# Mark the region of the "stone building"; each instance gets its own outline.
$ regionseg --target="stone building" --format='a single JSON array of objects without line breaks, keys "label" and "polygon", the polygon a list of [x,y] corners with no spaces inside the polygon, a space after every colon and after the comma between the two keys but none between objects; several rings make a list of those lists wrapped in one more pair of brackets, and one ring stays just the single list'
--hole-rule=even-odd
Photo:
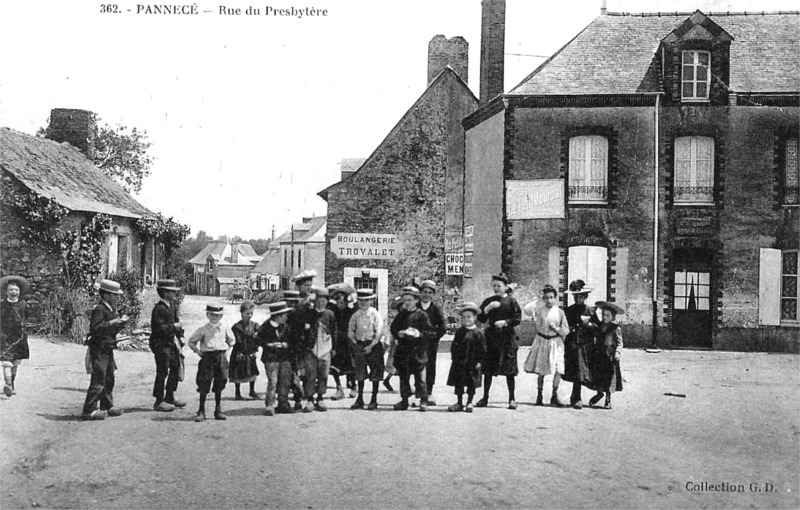
[{"label": "stone building", "polygon": [[800,13],[695,13],[619,14],[605,12],[510,91],[491,99],[466,118],[464,224],[469,241],[463,290],[466,299],[477,300],[490,294],[490,275],[504,270],[520,287],[515,291],[522,302],[535,298],[543,284],[551,283],[564,293],[570,280],[582,277],[594,290],[589,300],[613,300],[625,306],[625,345],[652,345],[656,338],[660,346],[724,349],[798,351],[797,260],[800,210],[798,206],[798,120],[800,112]]},{"label": "stone building", "polygon": [[195,288],[198,294],[216,296],[228,296],[232,288],[243,283],[247,279],[249,274],[262,259],[248,243],[231,243],[226,242],[211,242],[199,253],[189,261],[193,267]]},{"label": "stone building", "polygon": [[[135,229],[135,220],[156,215],[139,203],[113,180],[98,169],[90,160],[96,128],[94,114],[85,110],[53,109],[46,138],[27,135],[8,128],[0,128],[0,167],[4,192],[12,196],[29,193],[42,197],[54,199],[56,203],[69,211],[60,228],[75,229],[93,215],[99,213],[109,216],[112,222],[101,250],[102,267],[97,278],[105,278],[109,273],[125,269],[137,269],[145,280],[156,281],[163,270],[163,250],[154,239],[143,239]],[[30,299],[39,302],[65,285],[64,265],[59,254],[41,245],[31,243],[22,236],[18,219],[5,213],[4,222],[11,226],[0,233],[0,272],[21,274],[32,280]]]},{"label": "stone building", "polygon": [[270,244],[271,250],[274,245],[279,253],[279,266],[280,290],[294,289],[293,277],[303,271],[310,270],[316,271],[315,284],[323,284],[326,278],[325,255],[326,216],[319,217],[304,217],[300,223],[293,223],[289,230],[281,235]]},{"label": "stone building", "polygon": [[460,275],[446,276],[445,257],[445,231],[461,233],[464,143],[463,118],[477,108],[477,100],[467,86],[467,42],[461,37],[446,38],[440,35],[430,41],[429,47],[427,88],[369,157],[352,174],[343,172],[342,180],[318,193],[328,204],[325,267],[328,282],[345,281],[357,287],[373,287],[377,294],[377,308],[386,316],[389,303],[399,289],[416,278],[433,279],[443,287],[456,288],[460,285]]}]

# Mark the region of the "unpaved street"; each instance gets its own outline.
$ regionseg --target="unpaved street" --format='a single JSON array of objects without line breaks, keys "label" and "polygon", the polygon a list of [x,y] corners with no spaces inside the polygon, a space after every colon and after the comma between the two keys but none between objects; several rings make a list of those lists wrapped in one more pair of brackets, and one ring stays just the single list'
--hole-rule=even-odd
[{"label": "unpaved street", "polygon": [[[151,410],[152,356],[145,352],[118,352],[116,403],[126,411],[123,416],[95,423],[77,420],[89,380],[83,369],[83,346],[31,339],[32,359],[20,368],[17,397],[0,397],[2,460],[1,508],[518,508],[526,507],[605,508],[800,508],[799,457],[800,415],[797,410],[800,375],[797,356],[741,353],[673,351],[654,354],[626,349],[622,363],[627,388],[614,396],[614,410],[590,409],[578,410],[531,406],[534,378],[526,373],[517,380],[518,411],[507,410],[504,380],[495,381],[490,407],[470,414],[446,412],[443,405],[455,401],[448,387],[438,384],[435,393],[438,404],[427,413],[390,411],[398,395],[381,392],[379,412],[349,411],[352,399],[329,403],[329,412],[265,417],[261,401],[234,401],[232,384],[226,389],[223,405],[229,420],[193,423],[197,400],[193,381],[198,359],[187,349],[187,378],[178,392],[190,405],[174,413],[157,413]],[[446,351],[437,360],[442,383],[450,364]],[[744,492],[719,492],[720,484],[745,488]],[[565,382],[559,393],[567,400],[571,386]],[[263,374],[256,389],[264,392]],[[686,394],[686,398],[663,395],[667,393]],[[528,349],[520,350],[521,363]]]}]

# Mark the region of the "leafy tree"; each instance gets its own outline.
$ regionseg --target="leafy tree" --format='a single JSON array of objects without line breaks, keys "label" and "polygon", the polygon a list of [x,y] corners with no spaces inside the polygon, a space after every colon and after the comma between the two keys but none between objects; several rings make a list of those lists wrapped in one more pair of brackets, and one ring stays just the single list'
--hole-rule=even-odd
[{"label": "leafy tree", "polygon": [[94,164],[116,181],[128,192],[141,192],[143,180],[150,174],[150,167],[154,161],[147,152],[151,145],[146,131],[134,127],[129,130],[127,126],[119,124],[114,128],[104,125],[99,128],[95,143]]},{"label": "leafy tree", "polygon": [[[146,131],[135,127],[131,128],[119,124],[115,127],[105,124],[98,128],[95,140],[94,164],[107,175],[112,178],[124,189],[128,192],[140,192],[145,178],[150,175],[150,168],[154,160],[147,152],[151,145]],[[43,127],[37,130],[36,137],[46,137],[47,129]],[[98,116],[97,123],[101,122]]]}]

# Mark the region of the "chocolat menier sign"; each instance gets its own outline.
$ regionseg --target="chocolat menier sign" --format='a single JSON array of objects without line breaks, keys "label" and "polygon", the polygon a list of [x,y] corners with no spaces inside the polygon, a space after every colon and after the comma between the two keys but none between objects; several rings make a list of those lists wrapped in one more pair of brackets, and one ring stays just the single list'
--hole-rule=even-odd
[{"label": "chocolat menier sign", "polygon": [[338,233],[331,238],[330,246],[331,252],[339,258],[346,259],[363,259],[396,260],[402,253],[402,242],[393,234],[342,233]]}]

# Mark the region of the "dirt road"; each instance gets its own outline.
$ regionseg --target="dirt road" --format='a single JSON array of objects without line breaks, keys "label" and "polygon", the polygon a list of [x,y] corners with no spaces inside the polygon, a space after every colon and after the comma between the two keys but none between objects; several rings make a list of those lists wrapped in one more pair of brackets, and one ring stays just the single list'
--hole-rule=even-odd
[{"label": "dirt road", "polygon": [[[622,363],[627,388],[615,395],[614,409],[564,409],[530,406],[535,379],[526,373],[517,380],[519,410],[507,410],[504,380],[495,381],[489,409],[476,409],[473,414],[446,412],[443,405],[455,401],[449,387],[439,384],[434,393],[439,404],[426,413],[390,411],[399,395],[381,392],[379,411],[349,411],[352,400],[329,402],[329,412],[265,417],[261,401],[234,401],[232,385],[226,389],[223,405],[229,420],[194,423],[196,356],[187,350],[187,379],[177,392],[190,406],[172,413],[154,413],[150,396],[154,363],[149,352],[118,352],[116,403],[127,411],[123,416],[99,422],[83,422],[77,419],[88,383],[82,346],[31,339],[32,359],[19,369],[17,396],[0,399],[1,476],[0,503],[1,508],[502,508],[544,507],[579,508],[800,508],[800,415],[797,410],[800,375],[797,356],[716,352],[665,352],[654,354],[626,349]],[[440,354],[437,367],[443,382],[449,367],[449,354]],[[568,399],[570,384],[564,383],[559,393]],[[264,392],[263,374],[256,389]],[[667,393],[687,394],[685,398],[663,395]]]}]

